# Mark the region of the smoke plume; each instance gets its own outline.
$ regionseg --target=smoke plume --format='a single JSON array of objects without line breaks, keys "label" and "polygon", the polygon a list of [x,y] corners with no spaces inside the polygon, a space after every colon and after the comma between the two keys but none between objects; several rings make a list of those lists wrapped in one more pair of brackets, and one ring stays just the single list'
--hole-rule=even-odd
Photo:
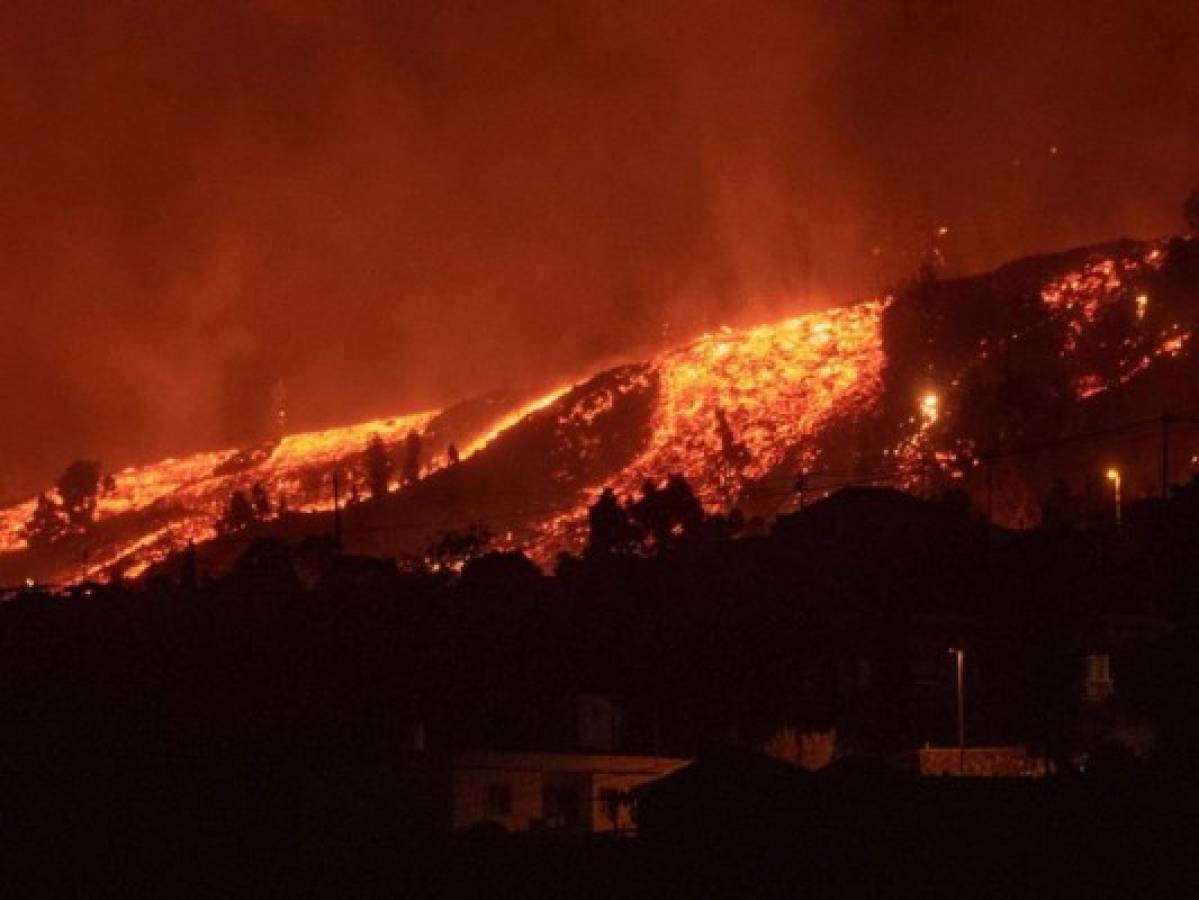
[{"label": "smoke plume", "polygon": [[1180,199],[1198,177],[1199,9],[1189,0],[942,2],[935,0],[590,2],[80,3],[17,0],[0,11],[0,98],[4,111],[0,166],[0,281],[6,349],[0,359],[0,468],[11,491],[42,483],[80,455],[117,466],[207,446],[255,440],[268,433],[272,384],[286,383],[295,428],[430,407],[499,384],[546,384],[637,347],[688,337],[704,327],[799,311],[879,289],[910,271],[934,242],[952,270],[976,270],[1019,254],[1123,235],[1176,231]]}]

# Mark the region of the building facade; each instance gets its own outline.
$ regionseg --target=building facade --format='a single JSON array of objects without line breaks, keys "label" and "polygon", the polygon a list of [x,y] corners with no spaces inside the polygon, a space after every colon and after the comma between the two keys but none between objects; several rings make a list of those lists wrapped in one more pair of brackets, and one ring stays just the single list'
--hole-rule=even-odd
[{"label": "building facade", "polygon": [[510,831],[557,829],[575,832],[628,831],[633,825],[626,794],[634,788],[673,772],[688,763],[685,759],[617,754],[473,751],[456,755],[450,769],[450,825],[457,831],[492,821]]}]

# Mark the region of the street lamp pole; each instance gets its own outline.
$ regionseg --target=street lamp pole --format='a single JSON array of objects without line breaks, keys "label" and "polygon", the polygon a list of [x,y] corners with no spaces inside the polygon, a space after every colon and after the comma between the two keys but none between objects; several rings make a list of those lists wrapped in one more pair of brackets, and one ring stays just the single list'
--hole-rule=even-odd
[{"label": "street lamp pole", "polygon": [[1108,480],[1112,482],[1114,491],[1115,515],[1115,522],[1118,529],[1122,523],[1122,479],[1119,469],[1113,467],[1108,469],[1106,476]]},{"label": "street lamp pole", "polygon": [[964,719],[964,650],[960,648],[950,648],[949,652],[955,656],[956,664],[957,706],[957,737],[959,753],[959,775],[964,774],[964,752],[965,742]]}]

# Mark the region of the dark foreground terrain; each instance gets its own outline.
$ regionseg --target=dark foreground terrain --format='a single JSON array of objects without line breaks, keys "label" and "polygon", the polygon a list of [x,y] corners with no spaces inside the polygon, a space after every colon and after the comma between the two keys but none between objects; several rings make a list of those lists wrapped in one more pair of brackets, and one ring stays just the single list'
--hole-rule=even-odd
[{"label": "dark foreground terrain", "polygon": [[510,835],[483,829],[453,837],[421,831],[401,808],[317,809],[302,802],[304,775],[283,772],[264,761],[262,769],[199,773],[190,776],[104,767],[55,784],[4,782],[2,847],[7,895],[182,896],[790,897],[827,896],[1183,897],[1196,887],[1195,792],[1183,775],[1124,768],[1038,782],[906,778],[867,767],[810,777],[766,795],[748,786],[645,806],[640,837],[586,837],[551,833]]}]

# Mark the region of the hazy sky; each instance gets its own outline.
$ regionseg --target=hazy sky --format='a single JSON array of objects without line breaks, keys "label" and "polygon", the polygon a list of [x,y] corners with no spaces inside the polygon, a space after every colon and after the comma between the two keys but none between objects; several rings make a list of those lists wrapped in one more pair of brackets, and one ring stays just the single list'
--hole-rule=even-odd
[{"label": "hazy sky", "polygon": [[98,457],[109,467],[262,435],[273,381],[286,382],[296,425],[314,427],[440,403],[500,383],[549,381],[659,338],[667,321],[673,334],[806,309],[872,289],[911,269],[933,229],[947,224],[946,256],[959,272],[989,266],[1013,255],[1123,235],[1153,235],[1178,229],[1180,198],[1199,177],[1199,6],[1192,0],[987,0],[523,2],[89,2],[7,0],[0,9],[0,288],[6,351],[0,357],[0,469],[10,490],[52,477],[76,456]]}]

